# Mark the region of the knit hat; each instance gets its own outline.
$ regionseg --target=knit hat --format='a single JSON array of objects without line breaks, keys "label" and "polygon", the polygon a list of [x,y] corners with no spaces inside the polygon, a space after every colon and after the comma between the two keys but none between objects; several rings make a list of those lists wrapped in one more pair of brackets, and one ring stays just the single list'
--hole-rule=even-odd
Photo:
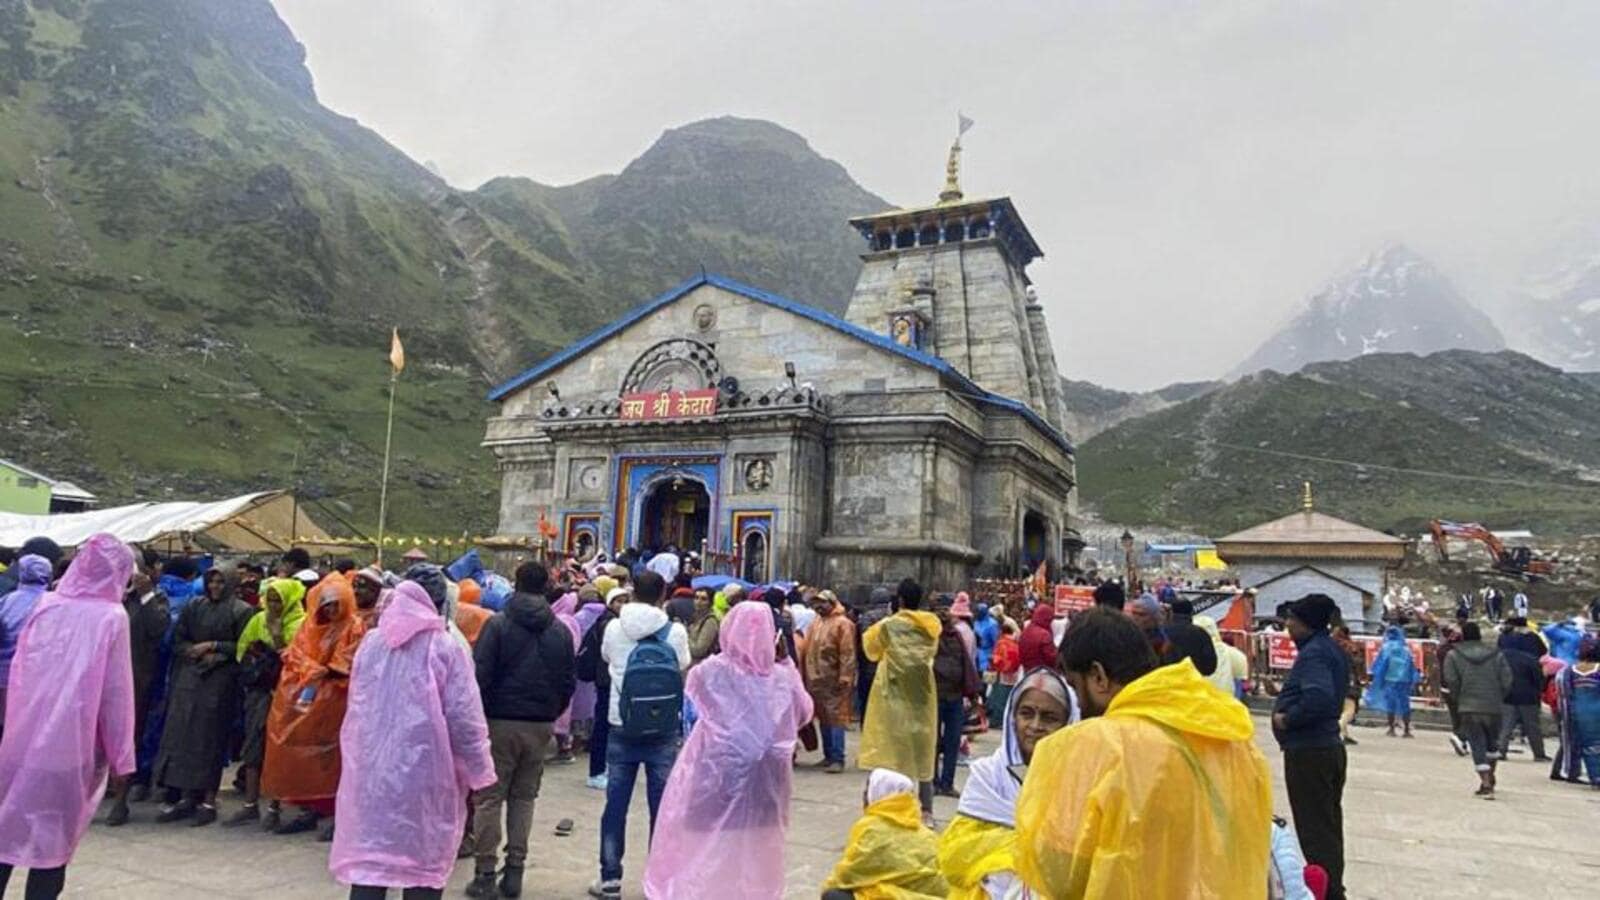
[{"label": "knit hat", "polygon": [[1310,594],[1293,603],[1288,611],[1288,615],[1300,621],[1314,630],[1326,629],[1329,623],[1338,612],[1337,604],[1325,594]]}]

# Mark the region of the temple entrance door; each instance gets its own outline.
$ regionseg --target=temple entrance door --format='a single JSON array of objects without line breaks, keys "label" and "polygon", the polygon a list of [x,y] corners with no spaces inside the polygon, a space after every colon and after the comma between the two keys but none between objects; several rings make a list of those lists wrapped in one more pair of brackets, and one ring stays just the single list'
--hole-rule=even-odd
[{"label": "temple entrance door", "polygon": [[711,502],[707,490],[701,482],[680,477],[661,482],[651,490],[644,503],[641,516],[638,546],[644,549],[660,550],[671,544],[682,550],[700,551],[702,541],[708,536]]},{"label": "temple entrance door", "polygon": [[1027,510],[1023,516],[1021,550],[1022,563],[1026,572],[1034,571],[1047,554],[1047,545],[1048,523],[1042,515],[1032,510]]}]

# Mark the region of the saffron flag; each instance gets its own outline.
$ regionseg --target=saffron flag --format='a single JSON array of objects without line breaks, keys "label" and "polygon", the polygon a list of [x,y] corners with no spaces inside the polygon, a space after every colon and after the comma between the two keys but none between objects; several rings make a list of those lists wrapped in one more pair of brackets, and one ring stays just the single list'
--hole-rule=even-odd
[{"label": "saffron flag", "polygon": [[974,121],[958,111],[958,137],[965,134],[973,125]]},{"label": "saffron flag", "polygon": [[538,521],[538,532],[547,540],[553,540],[558,536],[558,531],[554,525],[549,522],[544,512],[541,510]]},{"label": "saffron flag", "polygon": [[398,328],[393,328],[391,346],[389,357],[394,373],[398,374],[404,369],[405,363],[404,349],[398,334]]}]

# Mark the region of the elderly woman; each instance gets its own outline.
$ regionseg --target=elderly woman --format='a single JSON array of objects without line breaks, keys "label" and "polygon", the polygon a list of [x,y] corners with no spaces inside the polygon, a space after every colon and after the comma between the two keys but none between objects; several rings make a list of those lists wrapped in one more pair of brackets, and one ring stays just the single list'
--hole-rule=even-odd
[{"label": "elderly woman", "polygon": [[1061,675],[1052,669],[1035,669],[1027,674],[1012,691],[1003,717],[1003,744],[989,756],[972,762],[956,815],[940,839],[939,866],[950,887],[950,897],[965,900],[999,900],[1013,896],[1021,884],[1014,870],[1016,800],[1021,788],[1021,769],[1031,761],[1038,740],[1078,720],[1080,713],[1074,693]]},{"label": "elderly woman", "polygon": [[784,893],[785,835],[788,823],[794,747],[798,725],[812,716],[812,704],[794,664],[777,653],[778,636],[769,609],[761,604],[742,604],[731,609],[720,629],[722,652],[690,670],[683,693],[698,709],[699,719],[677,760],[665,789],[644,880],[645,893],[654,900],[713,897],[778,898]]}]

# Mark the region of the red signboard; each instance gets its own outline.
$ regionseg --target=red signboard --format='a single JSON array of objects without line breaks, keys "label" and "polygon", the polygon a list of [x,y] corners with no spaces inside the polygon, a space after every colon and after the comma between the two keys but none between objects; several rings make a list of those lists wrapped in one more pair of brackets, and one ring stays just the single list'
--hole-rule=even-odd
[{"label": "red signboard", "polygon": [[624,420],[663,420],[705,418],[716,414],[718,391],[715,387],[698,390],[624,394],[622,398],[620,418]]},{"label": "red signboard", "polygon": [[1058,584],[1055,588],[1054,598],[1055,612],[1057,616],[1069,615],[1090,608],[1094,603],[1093,588],[1086,586]]},{"label": "red signboard", "polygon": [[1287,633],[1269,634],[1267,638],[1269,668],[1276,669],[1288,669],[1292,667],[1297,655],[1297,648],[1292,639]]},{"label": "red signboard", "polygon": [[[1431,647],[1436,646],[1437,641],[1408,639],[1407,645],[1418,671],[1426,671],[1426,654]],[[1362,636],[1355,638],[1363,644],[1367,672],[1371,672],[1378,653],[1382,644],[1382,638]]]}]

